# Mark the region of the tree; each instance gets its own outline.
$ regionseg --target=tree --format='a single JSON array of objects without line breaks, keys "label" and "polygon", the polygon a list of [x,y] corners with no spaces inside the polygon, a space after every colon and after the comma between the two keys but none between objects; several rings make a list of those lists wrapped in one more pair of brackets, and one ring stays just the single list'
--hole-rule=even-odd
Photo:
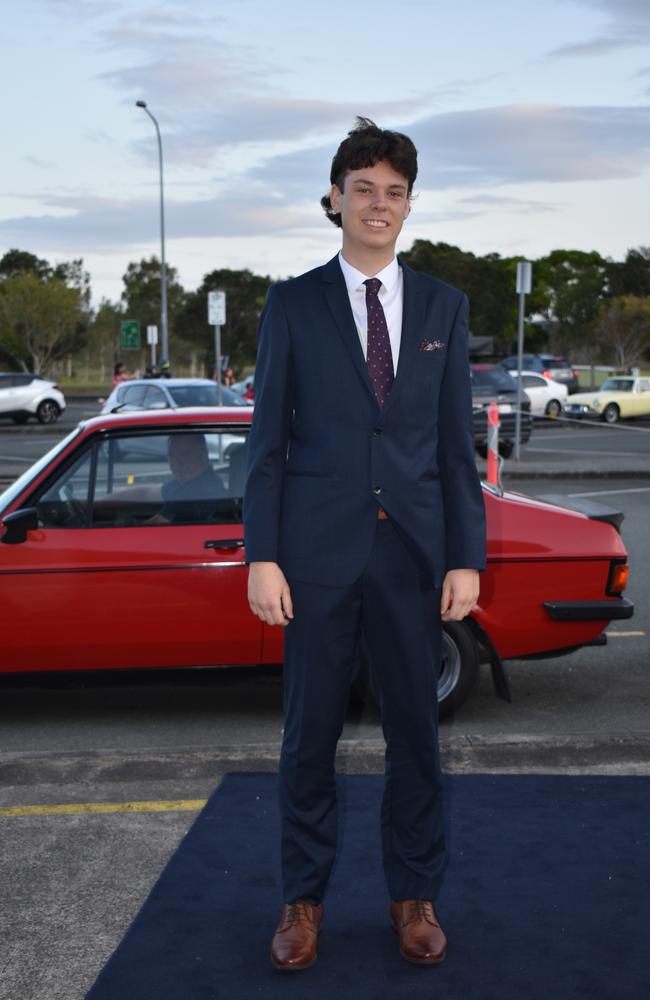
[{"label": "tree", "polygon": [[[126,318],[139,321],[143,330],[149,325],[160,325],[161,294],[160,281],[160,261],[153,255],[148,260],[144,259],[136,263],[131,261],[123,277],[124,287],[122,298],[125,308]],[[172,332],[177,332],[177,318],[184,305],[186,293],[178,280],[178,273],[176,269],[166,264],[168,328]]]},{"label": "tree", "polygon": [[630,295],[640,297],[650,296],[650,247],[642,246],[637,249],[629,249],[624,262],[608,262],[609,278],[612,296],[617,297]]},{"label": "tree", "polygon": [[39,258],[29,252],[11,248],[0,260],[0,280],[13,277],[23,273],[31,273],[42,279],[48,278],[52,274],[52,269],[48,261]]},{"label": "tree", "polygon": [[609,295],[608,274],[608,263],[599,253],[570,250],[555,250],[545,257],[538,260],[535,265],[540,282],[547,289],[546,304],[543,310],[550,332],[553,349],[564,355],[579,355],[589,361],[593,360],[597,343],[594,333],[602,304]]},{"label": "tree", "polygon": [[80,348],[85,340],[86,328],[81,291],[75,287],[69,287],[59,278],[52,277],[42,280],[33,272],[26,270],[0,282],[0,341],[8,358],[15,366],[38,373],[47,372],[53,362]]},{"label": "tree", "polygon": [[222,330],[222,354],[230,356],[231,363],[238,372],[255,362],[257,346],[256,335],[259,316],[272,280],[269,276],[258,276],[247,270],[216,269],[205,275],[199,289],[187,295],[185,307],[179,317],[179,326],[183,331],[184,337],[203,348],[207,366],[210,371],[214,360],[212,333],[207,321],[207,296],[209,291],[222,290],[226,292],[227,302],[227,321]]},{"label": "tree", "polygon": [[597,331],[601,348],[604,354],[604,360],[609,360],[619,368],[626,369],[638,364],[650,349],[650,297],[640,297],[628,295],[612,299],[602,306]]}]

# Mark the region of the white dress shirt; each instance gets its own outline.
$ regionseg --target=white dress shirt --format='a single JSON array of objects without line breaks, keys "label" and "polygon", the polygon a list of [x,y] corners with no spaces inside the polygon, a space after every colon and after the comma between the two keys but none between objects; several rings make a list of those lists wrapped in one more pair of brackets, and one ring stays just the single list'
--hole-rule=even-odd
[{"label": "white dress shirt", "polygon": [[401,338],[403,303],[403,274],[396,257],[383,269],[375,275],[365,275],[346,261],[341,251],[338,258],[343,273],[353,314],[364,356],[367,361],[367,324],[366,287],[364,283],[369,277],[375,277],[382,282],[378,295],[386,320],[390,340],[394,374],[396,374]]}]

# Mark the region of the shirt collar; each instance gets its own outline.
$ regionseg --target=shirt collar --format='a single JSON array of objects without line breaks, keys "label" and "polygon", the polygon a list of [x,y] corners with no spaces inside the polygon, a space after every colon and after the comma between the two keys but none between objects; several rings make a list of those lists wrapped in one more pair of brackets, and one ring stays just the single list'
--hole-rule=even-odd
[{"label": "shirt collar", "polygon": [[[349,295],[359,290],[365,291],[363,284],[370,276],[364,274],[346,261],[341,252],[339,252],[338,257]],[[399,266],[397,257],[393,257],[389,264],[374,276],[382,282],[382,286],[388,294],[393,290],[399,279]]]}]

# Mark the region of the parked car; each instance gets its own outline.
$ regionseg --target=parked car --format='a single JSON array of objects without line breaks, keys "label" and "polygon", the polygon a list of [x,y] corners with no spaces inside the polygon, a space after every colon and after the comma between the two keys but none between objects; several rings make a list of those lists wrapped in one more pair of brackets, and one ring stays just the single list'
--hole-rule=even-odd
[{"label": "parked car", "polygon": [[[209,379],[191,378],[156,378],[152,379],[131,379],[116,386],[104,403],[100,412],[104,414],[135,409],[159,409],[195,406],[217,406],[217,387],[215,382]],[[250,405],[231,389],[222,385],[222,406],[245,406]]]},{"label": "parked car", "polygon": [[[518,395],[517,383],[508,372],[498,365],[486,364],[472,364],[470,367],[472,394],[474,429],[474,441],[477,452],[483,457],[487,457],[487,409],[491,401],[497,401],[500,417],[499,440],[499,453],[507,459],[514,451],[516,428],[516,415]],[[531,402],[524,390],[524,395],[520,402],[521,415],[520,422],[521,442],[526,443],[529,439],[532,431]]]},{"label": "parked car", "polygon": [[[282,660],[283,628],[266,626],[248,610],[242,514],[251,408],[210,408],[181,411],[170,408],[97,417],[83,422],[0,495],[0,605],[3,609],[1,672],[276,664]],[[611,620],[630,617],[633,605],[623,597],[627,574],[627,553],[617,529],[621,517],[591,503],[587,513],[520,495],[485,486],[488,563],[477,608],[465,621],[444,623],[442,671],[436,688],[442,716],[458,708],[469,694],[477,676],[481,655],[491,663],[494,676],[504,683],[502,660],[514,657],[551,656],[597,641]]]},{"label": "parked car", "polygon": [[[522,361],[522,370],[542,373],[547,377],[566,385],[570,394],[579,391],[579,381],[578,372],[571,366],[567,360],[561,357],[547,354],[524,354]],[[514,355],[502,360],[501,364],[507,371],[516,371],[518,367],[518,357]]]},{"label": "parked car", "polygon": [[[535,417],[545,417],[556,418],[561,414],[563,402],[568,398],[568,390],[566,385],[548,377],[542,373],[522,371],[522,386],[531,404],[531,414]],[[511,372],[513,380],[517,381],[517,371]]]},{"label": "parked car", "polygon": [[650,379],[630,376],[617,376],[607,378],[598,391],[574,394],[564,405],[564,412],[566,416],[574,418],[599,418],[607,423],[613,424],[621,419],[644,416],[650,416]]},{"label": "parked car", "polygon": [[18,424],[26,423],[32,415],[42,424],[52,424],[58,420],[66,405],[63,393],[57,384],[39,375],[27,373],[0,373],[0,417],[8,417]]}]

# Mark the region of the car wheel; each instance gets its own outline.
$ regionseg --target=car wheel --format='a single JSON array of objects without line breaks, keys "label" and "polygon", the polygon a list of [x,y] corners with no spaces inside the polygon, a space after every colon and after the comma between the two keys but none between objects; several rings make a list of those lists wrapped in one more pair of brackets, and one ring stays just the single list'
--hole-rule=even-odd
[{"label": "car wheel", "polygon": [[443,718],[455,712],[467,699],[478,677],[480,657],[478,644],[470,626],[464,622],[445,622],[443,626],[441,666],[437,690],[439,718]]},{"label": "car wheel", "polygon": [[514,450],[514,442],[510,440],[506,440],[499,443],[498,451],[501,456],[507,459],[511,456]]},{"label": "car wheel", "polygon": [[545,412],[546,412],[546,415],[552,418],[556,418],[560,415],[561,409],[561,405],[558,400],[552,399],[547,404]]},{"label": "car wheel", "polygon": [[58,419],[61,411],[57,403],[53,400],[48,399],[43,401],[37,406],[36,414],[38,421],[42,424],[50,424],[55,423]]},{"label": "car wheel", "polygon": [[[480,661],[478,644],[470,626],[463,622],[448,622],[443,624],[441,655],[441,665],[437,688],[438,708],[439,718],[443,718],[453,713],[462,705],[469,695],[477,679]],[[362,657],[358,672],[352,686],[352,701],[357,704],[363,704],[369,701],[376,703],[377,699],[371,672],[366,658]]]},{"label": "car wheel", "polygon": [[614,403],[610,403],[605,408],[602,414],[601,419],[609,424],[615,424],[620,418],[620,408]]},{"label": "car wheel", "polygon": [[22,424],[26,423],[29,418],[27,414],[19,414],[12,417],[14,423],[18,424]]}]

